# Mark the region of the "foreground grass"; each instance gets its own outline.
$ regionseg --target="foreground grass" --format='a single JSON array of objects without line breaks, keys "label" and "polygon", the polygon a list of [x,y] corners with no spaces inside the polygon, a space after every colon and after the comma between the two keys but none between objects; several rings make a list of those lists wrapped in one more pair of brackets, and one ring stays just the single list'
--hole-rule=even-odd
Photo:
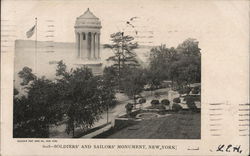
[{"label": "foreground grass", "polygon": [[113,131],[107,138],[123,138],[130,139],[128,138],[141,139],[200,139],[200,132],[201,124],[200,113],[185,113],[183,114],[173,114],[169,116],[160,118],[156,118],[147,120],[144,120],[137,124],[129,127],[127,127],[117,132]]}]

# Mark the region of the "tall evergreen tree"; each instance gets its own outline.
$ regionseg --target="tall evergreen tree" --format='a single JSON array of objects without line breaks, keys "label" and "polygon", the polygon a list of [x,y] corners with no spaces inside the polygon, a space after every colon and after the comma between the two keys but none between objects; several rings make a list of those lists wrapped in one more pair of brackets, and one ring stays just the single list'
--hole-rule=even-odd
[{"label": "tall evergreen tree", "polygon": [[138,44],[134,42],[133,43],[134,39],[133,37],[128,35],[124,35],[124,32],[118,32],[110,35],[112,44],[106,44],[105,43],[104,48],[108,48],[112,50],[114,53],[115,54],[106,60],[114,62],[112,66],[116,69],[117,73],[118,81],[118,86],[120,86],[121,80],[121,76],[124,69],[128,67],[134,67],[139,66],[139,64],[136,58],[136,53],[134,53],[134,49],[138,48]]}]

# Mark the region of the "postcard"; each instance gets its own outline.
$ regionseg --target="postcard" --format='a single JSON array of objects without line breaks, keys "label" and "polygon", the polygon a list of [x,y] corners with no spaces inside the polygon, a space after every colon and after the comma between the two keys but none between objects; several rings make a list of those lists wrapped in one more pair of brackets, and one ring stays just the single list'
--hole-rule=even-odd
[{"label": "postcard", "polygon": [[1,19],[1,155],[6,156],[29,155],[150,155],[249,155],[249,17],[249,1],[245,0],[234,1],[224,0],[214,0],[210,1],[198,0],[143,0],[72,0],[53,0],[5,0],[0,2],[2,6]]}]

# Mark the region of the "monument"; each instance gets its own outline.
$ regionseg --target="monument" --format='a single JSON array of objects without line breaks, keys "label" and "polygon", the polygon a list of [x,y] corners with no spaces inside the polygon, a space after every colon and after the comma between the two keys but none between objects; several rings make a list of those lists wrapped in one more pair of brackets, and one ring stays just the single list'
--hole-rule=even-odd
[{"label": "monument", "polygon": [[75,28],[75,34],[76,40],[75,45],[77,62],[76,63],[77,65],[84,66],[91,68],[94,74],[97,75],[102,73],[102,64],[100,54],[100,31],[102,27],[101,22],[88,8],[81,16],[77,17],[74,28]]}]

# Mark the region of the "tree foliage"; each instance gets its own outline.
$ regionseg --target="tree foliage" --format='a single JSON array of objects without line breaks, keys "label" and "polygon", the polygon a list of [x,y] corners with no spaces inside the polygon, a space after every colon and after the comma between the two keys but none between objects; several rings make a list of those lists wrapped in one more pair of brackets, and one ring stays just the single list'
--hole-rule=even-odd
[{"label": "tree foliage", "polygon": [[159,105],[160,104],[159,100],[152,100],[151,103],[152,106]]},{"label": "tree foliage", "polygon": [[134,53],[134,49],[136,49],[138,48],[138,44],[135,42],[133,37],[128,35],[124,35],[124,32],[119,32],[111,34],[111,44],[105,44],[104,47],[105,48],[111,49],[114,53],[115,54],[106,60],[114,62],[113,63],[112,65],[113,69],[117,72],[112,76],[117,77],[118,83],[119,88],[120,86],[122,74],[127,67],[135,67],[139,66],[139,64],[136,58],[136,53]]},{"label": "tree foliage", "polygon": [[172,107],[172,109],[174,112],[178,112],[183,109],[182,106],[176,103],[174,103]]},{"label": "tree foliage", "polygon": [[181,103],[180,98],[174,98],[173,101],[175,103],[180,103],[180,101]]},{"label": "tree foliage", "polygon": [[76,70],[70,70],[68,73],[64,63],[59,63],[57,70],[57,75],[61,77],[58,80],[58,86],[60,86],[61,90],[60,96],[62,97],[61,101],[67,107],[65,112],[68,116],[66,133],[72,132],[74,137],[75,128],[79,127],[85,130],[93,126],[95,122],[101,118],[101,115],[106,108],[108,104],[114,103],[114,97],[115,99],[114,93],[110,86],[106,84],[108,84],[109,79],[104,80],[99,77],[94,76],[89,68],[85,67],[79,68],[74,69]]},{"label": "tree foliage", "polygon": [[114,87],[118,85],[118,72],[117,74],[116,70],[114,66],[108,66],[110,67],[105,67],[103,72],[103,76],[104,82],[105,80],[108,84],[109,83],[110,86]]},{"label": "tree foliage", "polygon": [[123,69],[124,65],[128,65],[137,66],[138,64],[138,62],[135,57],[136,57],[136,55],[133,51],[133,50],[138,48],[138,44],[133,42],[134,38],[133,37],[128,35],[124,35],[124,32],[117,32],[110,35],[112,44],[106,44],[105,43],[104,48],[108,48],[113,50],[114,54],[114,55],[108,58],[108,61],[113,61],[115,66],[120,66],[121,69],[122,67]]},{"label": "tree foliage", "polygon": [[159,84],[161,81],[166,80],[171,80],[174,84],[178,84],[179,86],[177,87],[182,87],[188,85],[192,83],[200,82],[201,74],[201,58],[200,49],[198,46],[198,42],[194,39],[189,38],[175,48],[174,47],[168,48],[164,45],[157,47],[151,49],[150,58],[150,65],[148,74],[148,80],[150,84]]},{"label": "tree foliage", "polygon": [[37,78],[36,77],[32,72],[32,69],[28,67],[24,67],[18,74],[19,76],[22,80],[21,85],[24,86],[30,84],[28,83],[32,81]]},{"label": "tree foliage", "polygon": [[135,68],[134,69],[130,69],[128,68],[125,73],[123,79],[122,83],[122,87],[126,95],[127,95],[134,100],[134,104],[136,104],[137,95],[138,95],[143,91],[145,83],[145,77],[143,71],[143,70]]},{"label": "tree foliage", "polygon": [[197,106],[196,106],[194,98],[191,96],[187,96],[185,97],[186,103],[187,105],[190,110],[194,112],[197,110]]},{"label": "tree foliage", "polygon": [[169,106],[170,105],[170,101],[167,99],[163,99],[161,102],[162,105]]},{"label": "tree foliage", "polygon": [[[51,81],[43,77],[41,78],[34,79],[31,83],[27,88],[27,96],[23,96],[18,98],[14,97],[14,120],[13,118],[14,124],[14,137],[39,137],[44,138],[49,137],[49,125],[53,124],[57,124],[62,118],[62,107],[59,102],[59,91],[55,84]],[[29,76],[24,78],[24,82],[29,82]]]},{"label": "tree foliage", "polygon": [[73,137],[74,135],[75,128],[79,127],[85,130],[93,126],[95,122],[101,118],[101,115],[108,105],[115,105],[115,100],[114,91],[110,85],[109,79],[102,77],[94,76],[89,68],[85,67],[78,68],[67,71],[66,65],[60,60],[56,72],[57,77],[56,81],[49,80],[44,77],[40,78],[35,77],[31,69],[25,67],[20,73],[19,75],[23,80],[23,84],[26,84],[27,96],[23,96],[18,98],[14,97],[14,137],[49,137],[49,125],[56,125],[63,120],[63,116],[67,115],[66,123],[67,125],[66,132],[73,132]]}]

